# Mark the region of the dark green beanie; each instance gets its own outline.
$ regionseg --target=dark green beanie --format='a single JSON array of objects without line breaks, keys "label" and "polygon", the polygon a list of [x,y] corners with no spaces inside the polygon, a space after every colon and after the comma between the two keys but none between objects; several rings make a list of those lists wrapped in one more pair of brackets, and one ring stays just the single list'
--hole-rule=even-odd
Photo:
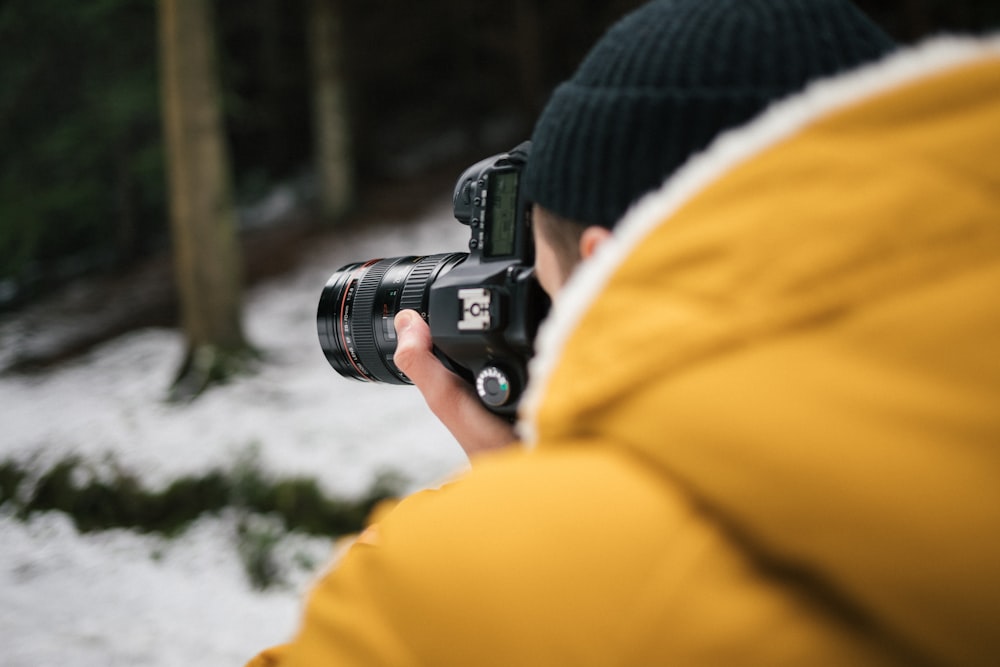
[{"label": "dark green beanie", "polygon": [[706,147],[722,130],[747,122],[773,101],[803,88],[808,82],[877,59],[894,48],[891,39],[847,0],[654,0],[622,18],[594,45],[571,79],[557,87],[536,123],[524,182],[527,198],[559,215],[584,223],[613,227],[633,202],[658,186],[694,153]]}]

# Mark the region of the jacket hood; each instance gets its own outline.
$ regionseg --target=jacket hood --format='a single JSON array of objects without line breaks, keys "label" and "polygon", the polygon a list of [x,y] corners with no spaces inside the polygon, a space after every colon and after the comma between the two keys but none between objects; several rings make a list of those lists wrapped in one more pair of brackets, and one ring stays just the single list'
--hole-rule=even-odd
[{"label": "jacket hood", "polygon": [[520,424],[525,440],[540,447],[599,446],[624,449],[676,483],[764,563],[810,582],[814,590],[918,652],[954,664],[983,664],[1000,653],[994,622],[1000,615],[1000,129],[1000,38],[984,40],[938,40],[848,75],[822,82],[741,129],[725,135],[626,215],[612,240],[571,279],[542,330]]}]

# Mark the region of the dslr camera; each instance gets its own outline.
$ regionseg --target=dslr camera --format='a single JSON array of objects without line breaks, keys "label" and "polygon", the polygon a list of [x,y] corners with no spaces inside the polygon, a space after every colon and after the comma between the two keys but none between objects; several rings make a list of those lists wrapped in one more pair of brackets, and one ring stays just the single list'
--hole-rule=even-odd
[{"label": "dslr camera", "polygon": [[549,301],[533,274],[534,250],[529,206],[520,188],[520,177],[531,149],[528,141],[511,150],[477,162],[462,173],[454,187],[453,206],[455,219],[470,227],[469,251],[375,259],[347,264],[334,273],[323,288],[317,311],[318,338],[330,366],[346,378],[394,384],[412,384],[392,360],[397,345],[393,318],[401,309],[414,309],[428,322],[436,354],[446,367],[471,385],[485,407],[497,414],[511,418],[527,381],[527,363],[531,356],[537,327],[549,309]]}]

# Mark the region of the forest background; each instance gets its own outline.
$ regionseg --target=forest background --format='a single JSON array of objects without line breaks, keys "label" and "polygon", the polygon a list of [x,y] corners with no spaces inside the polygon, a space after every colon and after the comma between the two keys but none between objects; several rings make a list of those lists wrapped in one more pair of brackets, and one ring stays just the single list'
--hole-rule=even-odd
[{"label": "forest background", "polygon": [[[518,0],[506,3],[428,0],[417,3],[386,0],[215,0],[211,5],[221,93],[222,123],[239,229],[247,233],[259,220],[254,207],[282,187],[294,198],[281,220],[288,225],[364,224],[366,205],[418,206],[467,162],[503,148],[526,136],[550,89],[570,74],[587,48],[613,20],[641,2],[637,0]],[[156,3],[151,0],[92,0],[78,4],[50,0],[5,0],[0,6],[0,307],[10,311],[81,276],[122,274],[148,258],[169,251],[168,196],[161,108]],[[944,31],[981,32],[1000,26],[1000,4],[992,0],[860,0],[857,4],[903,43]],[[351,174],[344,207],[323,213],[317,176],[317,139],[325,121],[314,113],[322,73],[315,58],[334,59],[345,105],[348,146],[342,168]],[[315,25],[333,16],[335,28],[316,37]],[[386,198],[384,187],[409,183],[400,195]],[[161,318],[177,316],[170,303]]]}]

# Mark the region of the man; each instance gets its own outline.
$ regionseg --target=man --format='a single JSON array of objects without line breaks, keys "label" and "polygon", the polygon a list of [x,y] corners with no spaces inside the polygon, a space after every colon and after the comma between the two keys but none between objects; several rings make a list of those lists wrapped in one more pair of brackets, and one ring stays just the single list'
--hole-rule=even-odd
[{"label": "man", "polygon": [[[786,102],[717,144],[626,213],[610,239],[563,285],[566,269],[542,277],[559,296],[544,330],[520,421],[525,445],[479,456],[468,475],[444,488],[409,497],[361,538],[311,594],[301,631],[288,646],[260,658],[280,665],[990,665],[1000,652],[995,622],[1000,613],[1000,372],[995,343],[1000,332],[1000,229],[997,223],[1000,126],[1000,40],[982,44],[937,44],[833,81]],[[536,183],[531,187],[542,212],[578,220]],[[542,221],[536,239],[556,254]],[[580,256],[593,252],[584,227]]]},{"label": "man", "polygon": [[[803,88],[808,82],[877,59],[894,48],[889,38],[846,0],[668,0],[649,3],[620,21],[594,46],[572,78],[557,89],[536,124],[524,183],[533,205],[537,277],[553,298],[581,260],[589,258],[609,237],[615,224],[642,195],[658,187],[671,173],[723,131],[751,119],[772,102]],[[396,321],[399,338],[395,361],[422,392],[429,406],[469,455],[506,446],[517,440],[510,426],[484,409],[466,384],[446,370],[432,354],[429,327],[413,312],[402,312]]]}]

